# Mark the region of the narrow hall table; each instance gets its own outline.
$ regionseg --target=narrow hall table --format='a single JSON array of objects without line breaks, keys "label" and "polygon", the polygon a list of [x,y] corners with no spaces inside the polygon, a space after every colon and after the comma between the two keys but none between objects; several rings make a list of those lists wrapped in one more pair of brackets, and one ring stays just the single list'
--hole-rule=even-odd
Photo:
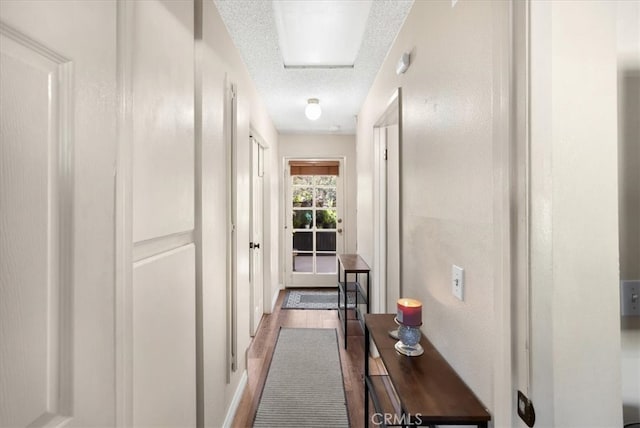
[{"label": "narrow hall table", "polygon": [[[394,349],[395,341],[387,333],[396,327],[394,320],[395,314],[366,314],[365,319],[365,425],[382,422],[380,426],[471,425],[486,428],[491,418],[489,411],[426,337],[422,335],[420,342],[425,354],[415,357],[403,356]],[[375,345],[388,374],[383,376],[370,375],[368,359],[370,349],[370,338]],[[373,421],[369,414],[369,396],[373,403],[377,420]],[[386,423],[382,415],[387,416]],[[396,392],[390,395],[389,390]]]}]

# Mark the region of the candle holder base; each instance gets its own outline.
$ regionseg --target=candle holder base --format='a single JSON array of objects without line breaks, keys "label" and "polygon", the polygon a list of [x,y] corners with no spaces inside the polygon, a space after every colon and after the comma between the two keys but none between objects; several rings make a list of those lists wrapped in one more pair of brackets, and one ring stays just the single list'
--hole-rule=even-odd
[{"label": "candle holder base", "polygon": [[395,349],[400,353],[406,356],[410,356],[410,357],[423,355],[424,350],[419,343],[413,346],[409,346],[399,341],[395,345]]},{"label": "candle holder base", "polygon": [[419,326],[409,326],[399,322],[396,317],[396,322],[398,325],[398,329],[396,330],[398,337],[398,341],[395,345],[396,350],[403,355],[408,356],[417,356],[422,355],[424,351],[419,342],[420,341],[421,333]]}]

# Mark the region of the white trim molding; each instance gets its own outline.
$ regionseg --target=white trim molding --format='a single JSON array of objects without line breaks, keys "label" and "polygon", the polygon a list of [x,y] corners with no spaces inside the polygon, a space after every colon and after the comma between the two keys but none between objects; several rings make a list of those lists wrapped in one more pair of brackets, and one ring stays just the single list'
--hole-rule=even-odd
[{"label": "white trim molding", "polygon": [[276,305],[280,290],[284,289],[283,285],[281,284],[279,284],[279,288],[273,293],[271,305],[271,312],[272,314],[275,309]]},{"label": "white trim molding", "polygon": [[231,402],[223,423],[222,426],[224,428],[231,428],[238,407],[247,384],[248,380],[248,375],[246,370],[244,370]]}]

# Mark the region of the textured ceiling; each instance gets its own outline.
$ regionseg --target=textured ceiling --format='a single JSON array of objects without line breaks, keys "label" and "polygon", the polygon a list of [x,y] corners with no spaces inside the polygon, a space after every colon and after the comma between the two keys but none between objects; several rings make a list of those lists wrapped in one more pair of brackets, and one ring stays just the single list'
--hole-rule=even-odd
[{"label": "textured ceiling", "polygon": [[[265,102],[270,115],[278,131],[282,133],[324,133],[355,134],[355,118],[373,81],[414,0],[373,0],[362,44],[353,68],[325,69],[285,69],[280,51],[272,1],[262,0],[215,0],[216,4],[231,36],[240,53],[257,88]],[[310,121],[305,116],[304,111],[308,98],[318,98],[322,107],[322,115],[317,121]]]}]

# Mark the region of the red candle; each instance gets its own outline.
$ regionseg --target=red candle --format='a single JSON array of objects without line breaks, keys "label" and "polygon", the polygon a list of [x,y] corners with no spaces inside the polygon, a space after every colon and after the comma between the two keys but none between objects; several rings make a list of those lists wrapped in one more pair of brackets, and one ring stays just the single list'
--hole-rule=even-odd
[{"label": "red candle", "polygon": [[402,324],[409,326],[420,326],[422,323],[422,303],[415,299],[406,298],[402,298],[397,301],[397,321]]}]

